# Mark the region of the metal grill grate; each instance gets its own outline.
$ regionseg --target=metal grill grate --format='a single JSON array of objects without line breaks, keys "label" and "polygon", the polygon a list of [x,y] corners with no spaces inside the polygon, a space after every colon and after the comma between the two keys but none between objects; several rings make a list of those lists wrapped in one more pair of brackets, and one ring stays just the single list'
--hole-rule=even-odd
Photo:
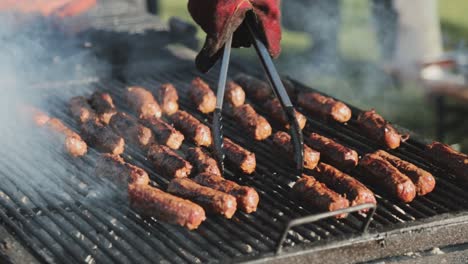
[{"label": "metal grill grate", "polygon": [[[70,160],[64,156],[62,160],[48,161],[46,167],[40,158],[20,159],[22,151],[31,146],[39,146],[48,149],[49,142],[30,139],[17,143],[16,147],[6,146],[1,153],[9,153],[0,159],[0,218],[12,233],[25,244],[38,259],[44,262],[149,263],[159,262],[168,263],[246,261],[272,257],[285,227],[291,220],[318,213],[313,209],[294,199],[289,187],[296,179],[287,162],[273,152],[269,140],[262,142],[254,142],[246,137],[233,120],[225,118],[225,135],[257,154],[257,172],[252,176],[244,176],[228,169],[225,178],[256,188],[260,195],[260,204],[257,212],[250,215],[239,212],[230,220],[211,215],[196,231],[188,231],[183,228],[162,223],[152,219],[143,219],[125,205],[125,198],[118,195],[117,187],[93,176],[92,170],[97,153],[93,151],[81,160]],[[450,215],[461,212],[468,215],[468,195],[451,177],[448,173],[425,159],[423,153],[423,144],[415,140],[410,140],[392,153],[433,173],[437,179],[437,186],[434,192],[409,204],[402,203],[392,199],[382,190],[374,186],[370,186],[377,196],[378,208],[370,225],[370,234],[377,234],[445,214]],[[355,213],[342,220],[331,218],[295,227],[289,231],[284,244],[287,252],[293,252],[324,245],[333,245],[360,236],[361,225],[365,220],[365,215]],[[78,94],[87,94],[96,89],[110,92],[120,110],[126,110],[121,91],[128,85],[138,85],[154,88],[165,82],[172,82],[179,90],[181,107],[206,123],[210,120],[195,111],[186,94],[190,80],[198,74],[192,69],[183,68],[177,71],[163,72],[150,76],[129,79],[126,83],[114,80],[106,80],[83,87],[69,86]],[[331,137],[363,154],[379,148],[375,143],[362,136],[352,120],[347,125],[319,122],[310,118],[304,134],[315,132]],[[148,171],[154,185],[166,189],[168,180],[152,169],[143,152],[133,147],[127,147],[124,158]],[[53,88],[48,94],[51,113],[72,127],[77,126],[66,112],[66,102],[52,96]],[[204,78],[213,86],[217,74],[213,73]],[[350,174],[362,180],[362,172],[356,169]],[[66,172],[59,166],[53,166],[56,162],[66,165]],[[34,181],[27,185],[21,183],[31,182],[31,175],[35,176]],[[233,71],[240,71],[240,67],[233,67]],[[253,104],[261,114],[262,109]],[[191,144],[184,142],[185,148]]]}]

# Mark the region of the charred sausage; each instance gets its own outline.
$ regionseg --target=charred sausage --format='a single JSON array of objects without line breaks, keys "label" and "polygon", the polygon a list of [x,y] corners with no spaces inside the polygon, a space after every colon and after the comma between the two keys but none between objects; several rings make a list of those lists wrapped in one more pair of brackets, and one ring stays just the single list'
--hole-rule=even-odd
[{"label": "charred sausage", "polygon": [[231,81],[227,83],[226,88],[225,95],[225,99],[228,105],[233,108],[238,107],[244,104],[245,102],[245,93],[241,86],[232,81]]},{"label": "charred sausage", "polygon": [[72,116],[77,122],[81,124],[91,119],[97,118],[96,117],[96,115],[94,111],[89,104],[86,98],[82,96],[78,96],[70,99],[69,104],[69,108]]},{"label": "charred sausage", "polygon": [[245,91],[248,97],[256,101],[260,102],[264,102],[269,99],[273,97],[273,91],[267,83],[256,78],[245,74],[240,74],[235,77],[234,81],[242,87]]},{"label": "charred sausage", "polygon": [[127,102],[132,110],[136,113],[138,118],[141,119],[154,118],[152,117],[161,118],[162,114],[161,108],[154,98],[151,92],[142,87],[138,87],[134,86],[135,87],[129,87],[126,89],[125,96]]},{"label": "charred sausage", "polygon": [[173,123],[175,128],[179,130],[184,134],[186,138],[193,140],[196,145],[201,146],[209,146],[212,144],[212,140],[211,131],[209,127],[203,124],[197,119],[185,111],[179,110],[170,117]]},{"label": "charred sausage", "polygon": [[178,94],[176,89],[172,84],[168,83],[162,85],[159,88],[156,92],[156,98],[158,102],[162,109],[163,113],[167,115],[171,115],[176,112],[177,112],[179,108],[178,99],[179,99]]},{"label": "charred sausage", "polygon": [[234,109],[233,114],[234,117],[241,127],[246,130],[248,134],[256,140],[263,140],[269,137],[272,133],[272,129],[270,125],[266,119],[255,111],[252,106],[248,104],[245,104],[241,106]]},{"label": "charred sausage", "polygon": [[237,205],[236,198],[226,193],[218,191],[214,189],[200,185],[192,180],[187,178],[178,178],[171,181],[168,187],[168,192],[173,194],[193,201],[201,205],[205,210],[220,214],[229,219],[232,217],[237,209]]},{"label": "charred sausage", "polygon": [[191,86],[189,90],[189,94],[190,98],[195,105],[199,111],[205,114],[213,112],[216,106],[216,97],[214,93],[206,82],[204,82],[201,78],[197,77],[192,81]]},{"label": "charred sausage", "polygon": [[402,173],[395,167],[389,162],[383,159],[375,154],[366,154],[361,160],[359,164],[364,170],[367,173],[366,177],[372,182],[383,187],[390,193],[400,200],[407,203],[412,202],[416,195],[416,188],[410,178]]},{"label": "charred sausage", "polygon": [[163,175],[173,178],[179,178],[188,177],[190,174],[192,169],[192,165],[168,147],[163,145],[152,144],[149,148],[148,153],[148,158],[153,165],[157,170],[162,172]]},{"label": "charred sausage", "polygon": [[153,140],[153,136],[150,129],[138,123],[138,121],[133,117],[125,113],[119,112],[112,117],[110,121],[109,126],[113,129],[115,133],[123,137],[126,141],[126,142],[135,144],[143,148],[145,148],[151,144]]},{"label": "charred sausage", "polygon": [[449,146],[439,142],[434,142],[426,146],[427,154],[433,161],[440,162],[448,169],[452,171],[456,176],[465,181],[468,181],[468,155],[458,152],[453,149]]},{"label": "charred sausage", "polygon": [[354,150],[344,146],[340,144],[333,140],[315,133],[311,133],[306,139],[306,143],[312,148],[320,152],[322,159],[337,167],[345,169],[349,169],[357,166],[358,162],[358,153]]},{"label": "charred sausage", "polygon": [[[294,153],[294,149],[293,145],[291,141],[291,136],[285,132],[279,131],[274,134],[273,141],[275,147],[279,149],[285,156],[293,158]],[[306,145],[304,145],[304,167],[308,169],[314,169],[319,162],[321,153],[317,152]]]},{"label": "charred sausage", "polygon": [[[311,207],[316,208],[321,211],[334,211],[345,208],[349,207],[349,201],[337,193],[327,187],[325,184],[321,183],[311,176],[303,175],[295,184],[293,187],[294,194],[301,199],[306,201]],[[339,218],[345,218],[348,214],[341,214],[336,217]]]},{"label": "charred sausage", "polygon": [[148,185],[150,181],[149,177],[146,171],[138,167],[124,161],[122,157],[118,155],[106,154],[102,154],[98,159],[96,163],[95,174],[98,177],[106,178],[110,179],[115,183],[122,186],[127,186],[128,184],[143,185]]},{"label": "charred sausage", "polygon": [[224,149],[227,161],[231,163],[235,168],[240,169],[243,173],[247,174],[251,174],[255,171],[256,167],[256,159],[255,154],[247,150],[225,137],[223,143],[224,141]]},{"label": "charred sausage", "polygon": [[352,115],[351,109],[345,104],[330,97],[324,96],[318,93],[312,92],[306,92],[298,95],[297,103],[306,111],[312,115],[326,119],[331,119],[343,123],[349,121]]},{"label": "charred sausage", "polygon": [[251,213],[256,211],[259,201],[259,196],[255,189],[250,187],[245,186],[241,186],[235,182],[224,179],[222,176],[208,173],[201,173],[192,179],[199,184],[205,186],[209,187],[222,192],[230,194],[236,198],[238,207],[243,211],[247,213]]},{"label": "charred sausage", "polygon": [[112,116],[117,112],[111,96],[107,93],[100,92],[96,92],[91,95],[90,101],[89,99],[90,104],[95,111],[100,121],[105,124],[108,124]]},{"label": "charred sausage", "polygon": [[195,148],[189,148],[187,152],[187,159],[195,168],[196,173],[200,174],[203,173],[207,173],[221,176],[221,173],[216,161],[208,154],[204,152],[201,148],[197,147]]},{"label": "charred sausage", "polygon": [[[287,129],[289,129],[290,126],[289,121],[287,117],[285,112],[284,112],[280,102],[277,98],[275,98],[268,101],[264,104],[264,108],[268,115],[279,124]],[[307,121],[306,117],[297,111],[295,111],[295,116],[299,125],[299,126],[302,130],[305,126]]]},{"label": "charred sausage", "polygon": [[102,123],[95,119],[96,120],[90,120],[81,125],[81,132],[86,142],[100,151],[105,153],[109,153],[118,155],[123,153],[125,145],[125,142],[123,138],[113,132],[113,130],[108,126],[104,126]]},{"label": "charred sausage", "polygon": [[375,140],[381,144],[391,149],[399,148],[401,142],[402,136],[397,132],[395,128],[388,123],[384,118],[375,112],[375,110],[369,110],[371,111],[366,111],[359,114],[357,121],[359,125],[363,130],[366,135]]},{"label": "charred sausage", "polygon": [[160,144],[166,145],[172,149],[179,149],[184,139],[184,135],[174,128],[174,127],[160,119],[154,118],[155,117],[143,120],[142,119],[143,124],[152,130],[154,136],[157,142]]}]

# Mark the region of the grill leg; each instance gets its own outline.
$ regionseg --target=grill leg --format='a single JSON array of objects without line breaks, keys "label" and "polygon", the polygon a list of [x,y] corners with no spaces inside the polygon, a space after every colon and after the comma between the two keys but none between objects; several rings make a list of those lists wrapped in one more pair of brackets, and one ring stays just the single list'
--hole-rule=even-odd
[{"label": "grill leg", "polygon": [[446,110],[445,97],[441,95],[440,95],[435,98],[436,110],[436,136],[437,140],[443,142],[443,141],[445,137],[445,119],[447,112]]}]

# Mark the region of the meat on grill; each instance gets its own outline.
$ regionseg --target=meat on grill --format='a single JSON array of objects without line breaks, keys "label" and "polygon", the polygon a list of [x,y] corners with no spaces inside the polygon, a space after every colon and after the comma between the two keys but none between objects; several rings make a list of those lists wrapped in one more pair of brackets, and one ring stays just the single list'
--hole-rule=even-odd
[{"label": "meat on grill", "polygon": [[389,162],[383,159],[379,156],[375,154],[366,154],[360,161],[359,165],[363,168],[365,172],[369,174],[365,176],[372,182],[383,187],[390,193],[400,200],[407,203],[412,202],[416,195],[416,188],[410,178],[402,173],[394,166]]},{"label": "meat on grill", "polygon": [[108,124],[111,118],[117,111],[112,98],[108,93],[98,92],[96,92],[91,95],[89,102],[92,107],[95,111],[99,120],[105,124]]},{"label": "meat on grill", "polygon": [[221,176],[221,173],[216,161],[208,154],[200,148],[198,147],[194,147],[196,148],[189,148],[187,152],[187,160],[195,167],[195,171],[197,174],[206,173],[217,175]]},{"label": "meat on grill", "polygon": [[382,150],[378,150],[378,151],[374,153],[389,162],[394,166],[401,172],[407,176],[412,180],[416,187],[416,191],[418,195],[422,196],[427,194],[433,191],[435,187],[436,183],[435,179],[432,174],[420,168],[409,162],[403,160]]},{"label": "meat on grill", "polygon": [[118,155],[124,152],[125,142],[123,138],[113,132],[112,128],[104,125],[99,121],[95,119],[86,122],[81,125],[81,132],[83,137],[87,143],[102,152],[107,153],[116,154]]},{"label": "meat on grill", "polygon": [[206,82],[204,82],[201,78],[197,77],[192,82],[189,90],[189,94],[190,98],[195,105],[199,111],[205,114],[213,112],[216,107],[216,97],[214,93]]},{"label": "meat on grill", "polygon": [[171,115],[176,112],[177,112],[179,108],[178,99],[179,99],[178,94],[176,89],[172,84],[168,83],[161,85],[156,92],[156,98],[158,102],[162,109],[163,113],[167,115]]},{"label": "meat on grill", "polygon": [[264,117],[260,115],[254,110],[252,106],[248,104],[243,105],[238,107],[234,109],[233,114],[235,119],[243,129],[245,129],[248,134],[256,140],[263,140],[269,137],[272,133],[272,129],[268,121]]},{"label": "meat on grill", "polygon": [[169,185],[167,191],[175,195],[188,199],[197,203],[201,205],[205,210],[219,214],[220,214],[229,219],[231,219],[237,209],[237,205],[236,198],[229,194],[207,187],[201,185],[188,178],[178,178],[172,180]]},{"label": "meat on grill", "polygon": [[[334,191],[328,188],[325,184],[321,183],[311,176],[303,175],[295,184],[293,187],[294,194],[309,204],[312,208],[316,208],[320,211],[334,211],[350,207],[349,206],[349,201]],[[348,214],[342,214],[335,216],[338,218],[345,218]]]},{"label": "meat on grill", "polygon": [[121,136],[125,139],[127,143],[135,144],[143,148],[145,148],[151,144],[153,140],[153,136],[150,129],[142,125],[133,117],[123,112],[119,112],[112,117],[110,121],[109,126],[113,129],[115,133]]},{"label": "meat on grill", "polygon": [[468,181],[468,155],[458,152],[453,149],[449,146],[439,142],[434,142],[426,146],[426,150],[427,154],[433,161],[442,163],[458,177],[462,180]]},{"label": "meat on grill", "polygon": [[239,209],[247,213],[251,213],[256,211],[259,201],[259,196],[255,189],[250,187],[245,186],[241,186],[235,182],[224,179],[222,176],[208,173],[200,173],[192,179],[199,184],[205,186],[209,187],[214,189],[231,195],[236,198]]},{"label": "meat on grill", "polygon": [[330,97],[325,96],[318,93],[312,92],[305,92],[297,95],[297,103],[306,111],[312,115],[326,119],[331,119],[342,123],[346,122],[351,119],[352,114],[351,109],[345,104]]},{"label": "meat on grill", "polygon": [[130,107],[137,115],[139,119],[145,119],[154,117],[159,118],[163,115],[160,107],[153,96],[151,92],[142,87],[133,86],[126,89],[125,96],[127,102]]},{"label": "meat on grill", "polygon": [[228,105],[232,108],[238,107],[244,104],[245,102],[245,93],[241,86],[232,81],[229,81],[226,86],[225,97],[225,99]]},{"label": "meat on grill", "polygon": [[267,83],[256,78],[245,74],[240,74],[235,77],[234,81],[242,87],[245,91],[248,97],[256,101],[260,102],[264,102],[272,97],[273,97],[273,91]]},{"label": "meat on grill", "polygon": [[149,148],[148,153],[148,158],[155,168],[162,173],[162,174],[172,178],[179,178],[188,177],[190,174],[192,169],[192,165],[168,147],[163,145],[152,144]]},{"label": "meat on grill", "polygon": [[209,147],[212,143],[212,137],[210,128],[202,123],[197,119],[193,116],[185,111],[179,110],[170,117],[173,123],[175,128],[181,131],[185,136],[187,138],[191,139],[196,145],[200,146],[204,146]]},{"label": "meat on grill", "polygon": [[80,124],[92,119],[96,118],[96,116],[95,112],[91,107],[88,102],[86,98],[82,96],[78,96],[71,98],[69,102],[69,107],[72,117]]},{"label": "meat on grill", "polygon": [[87,152],[87,145],[80,136],[64,124],[58,119],[52,118],[46,114],[37,109],[33,108],[26,109],[28,115],[32,116],[33,121],[37,126],[46,128],[52,133],[54,137],[58,138],[63,144],[65,150],[69,155],[73,157],[77,157],[84,156]]},{"label": "meat on grill", "polygon": [[[273,142],[276,148],[280,150],[286,157],[294,158],[294,148],[293,144],[291,140],[291,136],[285,132],[279,131],[274,134],[273,138]],[[321,153],[316,151],[312,149],[306,145],[304,145],[304,167],[308,169],[314,169],[318,164],[320,159]]]},{"label": "meat on grill", "polygon": [[167,123],[160,119],[152,117],[154,118],[147,118],[149,119],[142,120],[143,124],[152,130],[155,140],[160,144],[166,145],[172,149],[179,149],[184,139],[184,135],[173,127],[173,126]]},{"label": "meat on grill", "polygon": [[388,123],[384,118],[375,112],[375,110],[369,110],[371,111],[366,111],[359,114],[357,121],[359,125],[363,131],[366,135],[391,149],[399,148],[401,142],[402,136],[397,132],[395,128]]},{"label": "meat on grill", "polygon": [[339,168],[348,169],[355,167],[358,163],[358,153],[354,150],[344,146],[340,144],[333,140],[315,133],[311,133],[308,137],[305,138],[307,144],[312,148],[320,152],[322,159]]},{"label": "meat on grill", "polygon": [[367,203],[377,204],[377,203],[373,192],[366,187],[366,186],[356,179],[347,174],[346,174],[331,166],[322,162],[316,167],[314,173],[314,177],[319,181],[323,183],[328,187],[333,190],[347,198],[351,202],[351,206]]},{"label": "meat on grill", "polygon": [[201,223],[206,219],[205,212],[199,205],[188,200],[184,199],[178,197],[160,190],[149,185],[138,185],[132,184],[128,186],[129,199],[131,207],[142,215],[149,217],[155,217],[155,218],[168,223],[175,224],[185,227],[191,230],[198,228]]},{"label": "meat on grill", "polygon": [[[287,129],[291,128],[290,127],[289,121],[286,114],[283,109],[279,100],[279,99],[275,98],[268,101],[264,104],[264,108],[268,115],[279,124]],[[295,109],[295,116],[300,128],[303,129],[305,126],[307,121],[306,117],[297,111]]]},{"label": "meat on grill", "polygon": [[108,178],[113,182],[121,186],[127,186],[128,184],[143,185],[148,185],[150,181],[149,177],[146,171],[138,167],[124,161],[122,157],[118,155],[106,154],[101,154],[96,163],[95,174],[97,177]]},{"label": "meat on grill", "polygon": [[240,169],[243,173],[247,174],[251,174],[255,171],[256,167],[256,159],[255,154],[247,150],[224,136],[224,150],[226,157],[227,161],[231,163],[234,167]]}]

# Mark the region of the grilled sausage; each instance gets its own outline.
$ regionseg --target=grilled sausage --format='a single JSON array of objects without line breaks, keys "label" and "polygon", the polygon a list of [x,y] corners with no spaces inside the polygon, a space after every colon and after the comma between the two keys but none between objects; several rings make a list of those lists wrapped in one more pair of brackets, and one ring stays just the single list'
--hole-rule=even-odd
[{"label": "grilled sausage", "polygon": [[34,124],[40,127],[44,126],[50,119],[50,116],[36,108],[28,106],[25,107],[21,109],[26,118],[30,119]]},{"label": "grilled sausage", "polygon": [[341,102],[329,97],[324,96],[318,93],[312,92],[306,92],[298,95],[297,100],[298,105],[302,107],[306,111],[312,115],[326,119],[331,119],[342,123],[346,122],[351,119],[352,114],[351,110],[348,106]]},{"label": "grilled sausage", "polygon": [[73,157],[77,157],[84,156],[87,152],[87,145],[80,136],[65,125],[58,119],[50,117],[44,113],[35,110],[34,115],[34,119],[36,124],[46,128],[53,133],[55,137],[59,138],[63,145],[65,150],[69,155]]},{"label": "grilled sausage", "polygon": [[294,101],[298,98],[297,97],[298,92],[294,84],[288,79],[283,78],[282,81],[283,84],[291,100]]},{"label": "grilled sausage", "polygon": [[154,98],[151,92],[142,87],[138,87],[134,86],[135,87],[128,87],[125,94],[126,100],[132,110],[136,113],[138,118],[141,119],[154,118],[152,117],[161,118],[162,114],[161,108]]},{"label": "grilled sausage", "polygon": [[133,117],[125,113],[119,112],[112,117],[110,121],[109,126],[113,129],[115,133],[121,136],[125,139],[127,143],[132,143],[137,145],[145,149],[151,142],[152,144],[153,138],[152,133],[150,129],[138,123],[138,121]]},{"label": "grilled sausage", "polygon": [[[287,129],[289,129],[290,126],[289,121],[287,117],[285,112],[284,112],[280,102],[277,98],[275,98],[268,101],[264,104],[264,108],[268,115],[279,124]],[[306,117],[297,111],[295,111],[295,116],[299,125],[299,126],[302,130],[305,126],[307,121]]]},{"label": "grilled sausage", "polygon": [[162,172],[163,175],[173,178],[179,178],[188,177],[190,174],[192,169],[192,165],[168,147],[163,145],[152,144],[149,148],[148,153],[148,158],[157,170]]},{"label": "grilled sausage", "polygon": [[201,223],[206,219],[205,212],[202,207],[188,200],[183,199],[155,188],[148,185],[138,185],[132,184],[128,186],[128,190],[130,201],[130,206],[135,210],[144,216],[153,217],[162,221],[182,226],[192,230],[198,228]]},{"label": "grilled sausage", "polygon": [[192,81],[191,86],[189,90],[189,94],[190,98],[193,102],[199,111],[205,114],[213,112],[216,106],[216,97],[214,93],[206,82],[204,82],[201,78],[197,77]]},{"label": "grilled sausage", "polygon": [[179,110],[171,116],[171,119],[174,124],[174,127],[179,130],[184,134],[186,138],[193,140],[196,145],[201,146],[210,146],[212,143],[212,139],[211,132],[209,127],[203,124],[197,119],[185,111]]},{"label": "grilled sausage", "polygon": [[399,148],[401,142],[402,136],[397,132],[395,128],[388,123],[385,119],[374,111],[376,110],[369,110],[371,111],[366,111],[359,114],[357,121],[359,125],[363,130],[366,135],[391,149]]},{"label": "grilled sausage", "polygon": [[245,91],[248,97],[256,101],[260,102],[264,102],[272,97],[273,97],[273,92],[269,85],[265,82],[248,75],[244,74],[238,74],[233,80],[242,87]]},{"label": "grilled sausage", "polygon": [[[295,184],[293,187],[294,194],[300,198],[306,201],[311,207],[316,208],[321,211],[334,211],[345,208],[349,207],[349,201],[332,190],[328,188],[325,184],[321,183],[311,176],[303,175]],[[342,214],[335,216],[338,218],[345,218],[348,214]]]},{"label": "grilled sausage", "polygon": [[105,124],[108,124],[112,116],[117,112],[111,96],[108,93],[96,92],[94,93],[93,93],[90,99],[90,104],[95,111],[99,120]]},{"label": "grilled sausage", "polygon": [[416,187],[416,191],[418,195],[422,196],[427,194],[433,191],[435,187],[436,182],[432,174],[420,168],[409,162],[403,160],[382,150],[378,150],[378,151],[374,153],[389,162],[394,166],[401,172],[407,176],[412,180]]},{"label": "grilled sausage", "polygon": [[198,147],[194,148],[189,148],[187,152],[187,159],[195,168],[196,173],[200,174],[203,173],[207,173],[221,176],[221,173],[216,161],[206,153],[201,149],[201,148]]},{"label": "grilled sausage", "polygon": [[225,97],[225,99],[228,105],[229,106],[233,108],[238,107],[244,104],[245,102],[245,93],[241,86],[232,81],[229,81],[226,86]]},{"label": "grilled sausage", "polygon": [[349,169],[357,166],[358,162],[358,153],[354,150],[346,147],[338,143],[333,140],[315,133],[311,133],[308,137],[305,138],[308,145],[314,149],[320,152],[322,159],[337,167],[345,169]]},{"label": "grilled sausage", "polygon": [[200,185],[192,180],[187,178],[178,178],[171,181],[168,187],[168,192],[173,194],[193,201],[201,205],[205,210],[220,214],[229,219],[232,217],[237,209],[237,203],[235,197],[226,193],[215,190],[211,188]]},{"label": "grilled sausage", "polygon": [[101,154],[96,163],[95,174],[97,177],[108,178],[112,180],[115,183],[122,186],[127,186],[128,184],[143,185],[148,185],[150,181],[149,177],[146,171],[138,167],[124,161],[122,157],[118,155],[106,154]]},{"label": "grilled sausage", "polygon": [[162,109],[163,113],[167,115],[171,115],[176,112],[177,112],[179,108],[178,99],[179,99],[178,94],[176,89],[172,84],[168,83],[167,84],[163,84],[156,92],[156,98],[158,102]]},{"label": "grilled sausage", "polygon": [[366,187],[366,186],[356,179],[347,174],[346,174],[331,166],[321,162],[316,168],[314,173],[314,177],[319,181],[327,185],[331,189],[344,196],[351,202],[351,206],[367,203],[371,203],[375,204],[377,203],[373,192]]},{"label": "grilled sausage", "polygon": [[104,125],[95,119],[96,120],[90,120],[81,125],[81,132],[86,142],[100,151],[105,153],[109,153],[118,155],[123,153],[125,145],[124,139],[113,132],[113,130],[109,127]]},{"label": "grilled sausage", "polygon": [[77,122],[81,124],[91,119],[97,118],[96,117],[96,115],[94,111],[88,103],[88,102],[85,97],[81,96],[77,96],[70,99],[69,104],[69,108],[72,116]]},{"label": "grilled sausage", "polygon": [[427,154],[433,161],[442,163],[448,169],[452,171],[456,176],[465,181],[468,181],[468,155],[458,152],[453,149],[449,146],[439,142],[434,142],[426,146]]},{"label": "grilled sausage", "polygon": [[397,198],[404,202],[409,203],[415,198],[416,194],[416,188],[410,178],[402,173],[395,167],[389,162],[383,159],[375,154],[366,154],[361,160],[359,164],[369,175],[366,175],[368,179],[372,182],[381,186]]},{"label": "grilled sausage", "polygon": [[233,112],[235,120],[237,121],[242,128],[246,130],[248,134],[256,140],[263,140],[269,137],[272,133],[272,129],[270,125],[267,120],[256,112],[251,105],[247,104],[242,105],[242,106],[235,108]]},{"label": "grilled sausage", "polygon": [[161,144],[165,145],[173,149],[179,149],[184,139],[184,135],[174,128],[174,127],[160,119],[154,118],[155,117],[143,120],[142,119],[143,124],[152,130],[154,136],[157,142]]},{"label": "grilled sausage", "polygon": [[[291,141],[291,136],[285,132],[279,131],[274,134],[273,140],[274,146],[278,149],[286,156],[292,159],[294,154],[294,149],[293,145]],[[312,149],[306,145],[304,145],[304,167],[308,169],[314,169],[317,165],[320,159],[320,153]]]},{"label": "grilled sausage", "polygon": [[224,150],[226,157],[227,161],[231,163],[235,167],[239,169],[246,174],[251,174],[255,171],[256,167],[256,159],[255,154],[247,150],[225,137],[224,138]]},{"label": "grilled sausage", "polygon": [[235,197],[237,202],[238,208],[247,213],[251,213],[256,211],[259,201],[259,196],[255,189],[250,187],[245,186],[241,186],[234,182],[224,179],[222,176],[208,173],[202,173],[193,178],[194,181],[201,185],[209,187],[214,189],[231,195]]}]

